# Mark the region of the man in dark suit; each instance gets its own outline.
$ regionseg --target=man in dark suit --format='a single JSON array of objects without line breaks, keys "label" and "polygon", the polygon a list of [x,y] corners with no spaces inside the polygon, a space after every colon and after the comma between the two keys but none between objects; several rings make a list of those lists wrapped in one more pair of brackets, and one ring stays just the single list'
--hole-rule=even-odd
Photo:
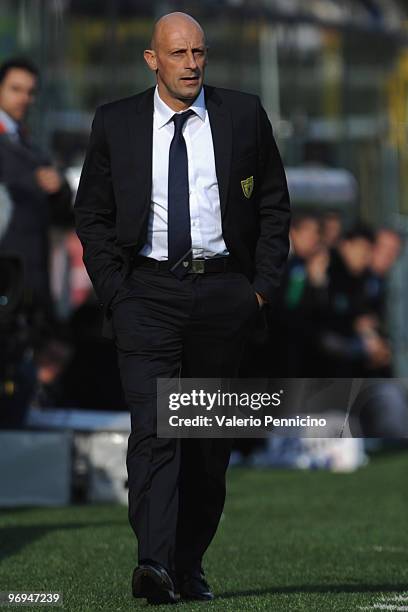
[{"label": "man in dark suit", "polygon": [[6,60],[0,67],[0,181],[7,189],[11,202],[11,210],[2,224],[0,235],[0,253],[11,253],[19,255],[24,265],[24,306],[31,312],[45,312],[50,316],[52,311],[49,281],[49,245],[48,234],[50,225],[67,226],[72,225],[72,211],[71,192],[67,183],[45,154],[27,138],[24,122],[27,114],[35,99],[38,81],[38,71],[30,61],[19,58]]},{"label": "man in dark suit", "polygon": [[230,440],[213,439],[159,439],[156,434],[156,379],[162,377],[234,377],[237,373],[245,337],[263,303],[273,300],[288,253],[289,200],[284,172],[269,122],[257,96],[202,85],[208,53],[201,25],[184,13],[172,13],[161,18],[155,26],[150,48],[143,53],[149,68],[156,73],[157,87],[97,109],[75,206],[77,230],[84,248],[84,261],[105,312],[105,336],[113,329],[125,397],[130,408],[132,430],[128,444],[129,519],[138,539],[139,566],[133,571],[133,596],[147,598],[150,603],[177,601],[179,597],[208,601],[213,595],[202,573],[202,558],[217,529],[225,498],[225,474],[230,454]]}]

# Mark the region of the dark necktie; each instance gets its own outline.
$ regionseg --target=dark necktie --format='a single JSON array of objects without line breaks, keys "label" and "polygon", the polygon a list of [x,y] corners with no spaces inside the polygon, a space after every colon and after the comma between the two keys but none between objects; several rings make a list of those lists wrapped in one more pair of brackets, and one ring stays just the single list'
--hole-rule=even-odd
[{"label": "dark necktie", "polygon": [[183,278],[191,266],[192,256],[190,221],[189,197],[188,161],[186,144],[182,132],[183,126],[188,118],[195,113],[191,110],[173,116],[174,126],[174,134],[169,151],[168,188],[168,258],[171,270],[179,279]]}]

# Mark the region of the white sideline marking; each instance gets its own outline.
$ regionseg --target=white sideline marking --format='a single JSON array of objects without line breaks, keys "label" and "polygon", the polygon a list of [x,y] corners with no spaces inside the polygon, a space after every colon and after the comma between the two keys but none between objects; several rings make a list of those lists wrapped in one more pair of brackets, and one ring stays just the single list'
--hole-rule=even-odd
[{"label": "white sideline marking", "polygon": [[361,610],[387,610],[395,612],[408,612],[408,606],[401,606],[390,604],[375,603],[371,606],[368,606],[360,607]]},{"label": "white sideline marking", "polygon": [[394,612],[408,612],[408,605],[397,605],[403,603],[408,602],[408,593],[404,592],[405,593],[398,594],[391,597],[387,597],[383,596],[375,603],[369,606],[360,607],[361,610],[388,610]]},{"label": "white sideline marking", "polygon": [[398,552],[396,553],[402,552],[406,553],[406,549],[405,549],[401,547],[389,546],[384,546],[376,545],[372,547],[375,552],[389,552],[393,553]]},{"label": "white sideline marking", "polygon": [[402,547],[390,546],[374,545],[370,547],[358,547],[355,549],[359,552],[368,553],[366,552],[372,551],[382,553],[380,552],[393,553],[407,553],[407,549]]},{"label": "white sideline marking", "polygon": [[398,595],[396,596],[391,598],[391,601],[408,602],[408,596],[406,595]]}]

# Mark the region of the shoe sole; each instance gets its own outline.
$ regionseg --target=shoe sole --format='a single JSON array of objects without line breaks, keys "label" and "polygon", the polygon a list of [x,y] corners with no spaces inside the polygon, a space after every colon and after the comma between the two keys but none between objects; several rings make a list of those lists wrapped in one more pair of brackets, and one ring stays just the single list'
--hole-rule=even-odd
[{"label": "shoe sole", "polygon": [[195,595],[187,593],[180,593],[180,596],[182,600],[189,601],[210,601],[214,600],[214,595],[210,596],[203,596]]},{"label": "shoe sole", "polygon": [[152,604],[171,603],[177,603],[179,600],[179,595],[168,589],[164,580],[162,580],[150,572],[141,570],[143,571],[138,571],[136,576],[133,576],[132,585],[132,593],[135,598],[146,598],[148,602]]}]

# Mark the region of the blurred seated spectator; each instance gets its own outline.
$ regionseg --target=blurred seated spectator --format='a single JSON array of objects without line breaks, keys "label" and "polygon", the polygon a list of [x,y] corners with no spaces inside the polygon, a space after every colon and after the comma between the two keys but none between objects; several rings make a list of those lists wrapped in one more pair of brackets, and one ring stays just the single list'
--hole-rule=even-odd
[{"label": "blurred seated spectator", "polygon": [[386,320],[387,318],[387,306],[386,302],[388,277],[401,252],[403,245],[403,240],[401,235],[395,230],[385,227],[379,229],[376,233],[372,259],[366,289],[370,299],[372,308],[378,317],[384,330],[387,328]]},{"label": "blurred seated spectator", "polygon": [[363,376],[367,367],[388,364],[390,357],[388,342],[384,339],[369,337],[366,333],[367,326],[373,315],[369,297],[366,290],[374,248],[374,233],[368,227],[358,226],[345,234],[340,240],[337,248],[332,251],[327,268],[326,280],[327,286],[326,305],[321,318],[321,326],[318,341],[321,357],[319,365],[320,375],[340,377],[354,377]]},{"label": "blurred seated spectator", "polygon": [[[281,377],[344,378],[379,378],[391,375],[391,345],[385,329],[385,289],[386,277],[400,252],[401,242],[396,234],[381,230],[375,235],[370,228],[360,225],[347,232],[339,239],[337,247],[329,251],[317,241],[317,221],[314,227],[311,219],[297,218],[291,233],[293,250],[283,284],[279,303],[280,307],[276,335],[271,337],[271,350],[275,336],[279,338],[279,350],[276,354],[275,369]],[[406,391],[395,381],[377,380],[356,402],[361,429],[365,436],[394,437],[408,435],[408,413]]]},{"label": "blurred seated spectator", "polygon": [[[275,304],[269,310],[269,325],[270,331],[268,364],[269,362],[269,377],[303,377],[312,376],[315,370],[316,348],[316,322],[315,318],[319,311],[318,304],[320,299],[319,291],[314,288],[309,281],[308,265],[313,257],[316,261],[321,258],[328,258],[327,250],[322,249],[320,220],[317,216],[309,212],[303,212],[293,214],[290,231],[291,251]],[[325,279],[326,266],[323,264],[323,279]]]}]

